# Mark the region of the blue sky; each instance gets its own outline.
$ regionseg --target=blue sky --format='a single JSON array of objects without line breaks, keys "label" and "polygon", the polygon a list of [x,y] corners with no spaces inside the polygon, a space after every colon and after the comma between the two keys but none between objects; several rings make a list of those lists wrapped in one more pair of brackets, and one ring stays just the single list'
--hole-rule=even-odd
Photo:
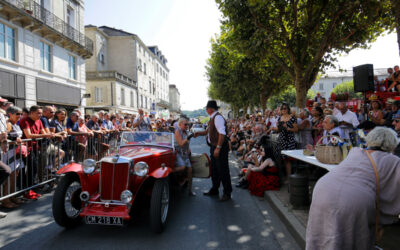
[{"label": "blue sky", "polygon": [[[148,46],[156,44],[168,60],[168,66],[170,70],[170,84],[176,84],[180,92],[182,109],[191,110],[203,108],[208,100],[207,93],[208,82],[205,76],[205,67],[210,48],[210,40],[219,30],[221,15],[214,0],[85,0],[85,24],[92,24],[98,26],[106,25],[137,34]],[[395,33],[378,38],[369,50],[355,50],[339,58],[339,63],[343,69],[350,69],[354,66],[369,63],[374,64],[374,68],[385,68],[400,64],[399,52]]]}]

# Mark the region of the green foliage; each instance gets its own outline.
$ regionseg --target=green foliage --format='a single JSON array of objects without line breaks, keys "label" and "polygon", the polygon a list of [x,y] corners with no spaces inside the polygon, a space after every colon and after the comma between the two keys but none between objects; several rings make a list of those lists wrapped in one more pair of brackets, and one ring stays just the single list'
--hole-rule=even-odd
[{"label": "green foliage", "polygon": [[392,30],[394,21],[391,14],[391,5],[389,0],[366,0],[360,1],[338,0],[334,1],[318,0],[296,0],[292,1],[282,0],[215,0],[224,16],[223,24],[232,31],[231,37],[233,48],[250,57],[255,55],[276,63],[281,66],[290,78],[296,89],[296,106],[301,107],[305,105],[307,91],[313,84],[319,72],[333,65],[339,53],[346,53],[356,48],[364,48],[386,30]]},{"label": "green foliage", "polygon": [[255,55],[249,56],[239,52],[234,47],[235,39],[232,37],[233,31],[227,27],[221,26],[222,31],[220,35],[211,41],[212,49],[206,67],[206,74],[210,83],[208,90],[208,94],[211,98],[220,100],[230,104],[234,110],[239,110],[240,108],[264,106],[268,97],[279,92],[284,84],[289,85],[287,76],[283,71],[273,60]]},{"label": "green foliage", "polygon": [[343,94],[348,93],[349,95],[349,99],[356,98],[363,98],[363,97],[362,93],[358,93],[354,92],[354,85],[353,81],[348,81],[336,85],[334,89],[331,91],[337,95],[339,94]]},{"label": "green foliage", "polygon": [[[296,105],[296,90],[294,86],[289,86],[289,87],[280,93],[269,98],[267,103],[267,107],[272,110],[277,108],[279,106],[284,102],[288,103],[290,107],[295,107]],[[307,98],[309,99],[313,99],[316,94],[316,92],[310,89],[307,93]]]},{"label": "green foliage", "polygon": [[187,111],[183,111],[181,112],[187,116],[187,117],[192,118],[198,118],[202,116],[207,116],[207,114],[205,110],[206,109],[197,109],[199,110]]},{"label": "green foliage", "polygon": [[203,124],[209,121],[210,119],[210,117],[208,116],[206,117],[200,117],[199,119],[202,124]]}]

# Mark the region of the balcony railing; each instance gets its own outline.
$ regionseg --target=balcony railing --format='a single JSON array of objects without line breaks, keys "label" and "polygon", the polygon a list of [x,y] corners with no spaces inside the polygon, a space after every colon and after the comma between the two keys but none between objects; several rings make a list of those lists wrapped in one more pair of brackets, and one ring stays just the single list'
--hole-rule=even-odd
[{"label": "balcony railing", "polygon": [[61,19],[55,15],[33,0],[0,0],[0,2],[7,2],[28,14],[52,29],[58,32],[84,47],[87,52],[91,55],[93,54],[93,41]]},{"label": "balcony railing", "polygon": [[171,107],[170,103],[166,101],[161,99],[157,99],[156,102],[157,106],[158,106],[166,108],[171,108]]},{"label": "balcony railing", "polygon": [[137,86],[136,81],[116,71],[97,71],[95,72],[86,72],[86,79],[89,80],[115,79],[119,81],[129,85],[137,88]]}]

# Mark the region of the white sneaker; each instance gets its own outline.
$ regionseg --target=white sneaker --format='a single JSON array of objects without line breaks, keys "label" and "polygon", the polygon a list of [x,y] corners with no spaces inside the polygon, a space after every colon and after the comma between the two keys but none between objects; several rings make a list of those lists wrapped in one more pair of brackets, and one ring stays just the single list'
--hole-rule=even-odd
[{"label": "white sneaker", "polygon": [[5,218],[7,215],[7,213],[3,212],[0,211],[0,219],[3,218]]}]

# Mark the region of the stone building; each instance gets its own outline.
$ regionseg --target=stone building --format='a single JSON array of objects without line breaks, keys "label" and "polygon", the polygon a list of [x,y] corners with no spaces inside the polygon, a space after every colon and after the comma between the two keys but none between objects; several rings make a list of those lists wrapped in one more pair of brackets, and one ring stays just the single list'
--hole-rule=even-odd
[{"label": "stone building", "polygon": [[148,47],[153,54],[155,58],[154,63],[156,69],[154,72],[154,77],[156,85],[156,94],[155,107],[155,111],[158,117],[169,118],[169,110],[170,106],[169,97],[169,70],[167,66],[166,67],[167,60],[157,46]]},{"label": "stone building", "polygon": [[37,104],[44,105],[50,104],[66,108],[70,110],[86,103],[82,96],[86,93],[85,75],[85,60],[91,57],[93,53],[93,42],[84,35],[84,0],[1,0],[0,5],[0,94],[21,107]]},{"label": "stone building", "polygon": [[[95,56],[87,61],[87,85],[92,97],[88,99],[88,105],[86,109],[95,111],[101,109],[120,111],[124,113],[136,113],[138,108],[142,108],[145,112],[159,116],[169,107],[168,98],[169,91],[168,86],[168,77],[169,71],[166,65],[167,61],[157,46],[147,47],[144,43],[137,35],[121,30],[105,26],[98,27],[91,25],[85,26],[87,35],[95,41],[94,44]],[[99,75],[106,75],[111,71],[117,73],[128,79],[128,84],[119,84],[116,78],[113,86],[108,79],[102,79]],[[102,98],[95,98],[101,94]]]},{"label": "stone building", "polygon": [[170,115],[175,119],[179,117],[181,113],[180,96],[179,90],[177,89],[176,85],[171,84],[170,86],[169,84],[169,93],[170,111]]},{"label": "stone building", "polygon": [[138,104],[138,91],[137,80],[136,63],[133,56],[126,56],[129,52],[132,53],[135,51],[135,43],[130,34],[115,32],[107,27],[98,27],[90,25],[85,27],[86,33],[94,42],[94,56],[86,61],[86,70],[87,90],[90,94],[85,109],[87,113],[91,113],[103,110],[110,112],[116,112],[124,114],[132,114],[137,112]]}]

